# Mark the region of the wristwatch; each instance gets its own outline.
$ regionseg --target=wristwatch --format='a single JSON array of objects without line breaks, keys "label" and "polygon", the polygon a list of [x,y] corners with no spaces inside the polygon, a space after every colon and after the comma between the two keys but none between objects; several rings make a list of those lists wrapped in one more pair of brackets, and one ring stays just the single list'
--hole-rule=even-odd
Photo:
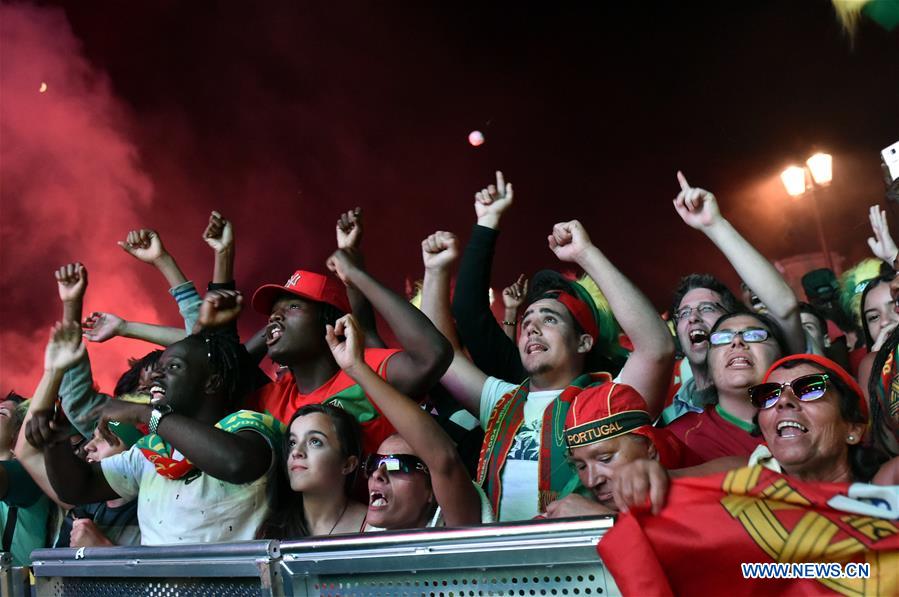
[{"label": "wristwatch", "polygon": [[158,426],[163,417],[174,412],[171,406],[163,404],[154,406],[150,417],[148,426],[150,433],[155,434],[157,433]]}]

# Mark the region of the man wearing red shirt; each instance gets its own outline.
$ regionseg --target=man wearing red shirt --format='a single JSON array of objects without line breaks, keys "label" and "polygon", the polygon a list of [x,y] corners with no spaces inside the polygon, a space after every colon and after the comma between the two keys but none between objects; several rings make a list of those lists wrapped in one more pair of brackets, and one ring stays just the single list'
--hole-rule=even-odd
[{"label": "man wearing red shirt", "polygon": [[[345,289],[335,278],[298,269],[283,286],[272,284],[261,286],[253,296],[252,305],[255,310],[269,315],[269,323],[265,331],[267,354],[274,361],[288,368],[289,372],[277,381],[263,387],[251,397],[248,408],[269,412],[285,424],[299,407],[313,403],[328,403],[336,405],[353,414],[362,425],[364,452],[371,453],[393,430],[392,426],[383,418],[358,385],[342,371],[335,361],[325,339],[325,327],[350,310]],[[422,313],[403,299],[383,286],[357,265],[347,251],[339,250],[328,260],[328,267],[348,286],[352,286],[368,299],[392,329],[402,349],[365,349],[365,362],[401,392],[411,396],[420,396],[438,381],[449,365],[452,355],[448,342]]]}]

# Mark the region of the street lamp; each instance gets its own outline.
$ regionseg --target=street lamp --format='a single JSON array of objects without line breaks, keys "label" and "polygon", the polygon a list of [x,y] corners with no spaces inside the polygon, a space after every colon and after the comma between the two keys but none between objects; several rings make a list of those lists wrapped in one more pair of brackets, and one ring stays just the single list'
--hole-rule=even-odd
[{"label": "street lamp", "polygon": [[824,153],[816,153],[807,159],[803,167],[793,165],[784,170],[781,174],[781,178],[788,194],[793,197],[798,197],[810,191],[820,244],[825,256],[828,268],[834,271],[832,258],[823,229],[816,192],[817,187],[828,186],[832,180],[832,156]]}]

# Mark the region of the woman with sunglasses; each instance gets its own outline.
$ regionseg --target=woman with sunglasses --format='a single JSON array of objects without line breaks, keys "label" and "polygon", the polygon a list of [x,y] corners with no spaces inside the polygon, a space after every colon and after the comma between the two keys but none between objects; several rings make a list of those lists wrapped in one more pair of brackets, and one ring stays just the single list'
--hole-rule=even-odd
[{"label": "woman with sunglasses", "polygon": [[364,468],[368,478],[369,500],[367,515],[368,530],[419,528],[429,526],[468,526],[490,521],[491,515],[486,500],[473,483],[452,441],[433,419],[414,402],[391,386],[366,364],[363,357],[364,336],[353,315],[346,315],[326,329],[326,338],[337,364],[358,383],[378,409],[399,432],[381,442],[377,454],[369,455]]},{"label": "woman with sunglasses", "polygon": [[886,461],[884,454],[862,445],[868,419],[867,403],[860,387],[848,372],[826,357],[800,353],[780,359],[771,366],[760,383],[748,389],[749,400],[758,410],[757,420],[764,442],[748,457],[742,459],[724,458],[696,467],[667,472],[656,461],[642,460],[627,465],[620,470],[614,498],[619,508],[642,506],[650,502],[656,514],[664,504],[670,477],[699,476],[752,465],[760,465],[780,473],[806,481],[829,483],[871,483],[881,485],[895,485],[899,480],[899,457]]},{"label": "woman with sunglasses", "polygon": [[721,316],[712,327],[709,334],[708,369],[713,385],[706,391],[712,394],[703,401],[708,405],[702,413],[687,413],[667,427],[689,450],[693,460],[704,462],[727,456],[748,456],[761,441],[754,420],[756,409],[747,399],[747,388],[759,383],[770,365],[786,353],[782,330],[775,321],[766,315],[747,311],[738,311]]},{"label": "woman with sunglasses", "polygon": [[351,498],[361,458],[361,431],[355,417],[338,407],[328,404],[311,404],[299,408],[290,419],[284,444],[284,465],[278,478],[278,490],[271,514],[259,531],[259,538],[285,539],[361,532],[365,525],[367,506]]}]

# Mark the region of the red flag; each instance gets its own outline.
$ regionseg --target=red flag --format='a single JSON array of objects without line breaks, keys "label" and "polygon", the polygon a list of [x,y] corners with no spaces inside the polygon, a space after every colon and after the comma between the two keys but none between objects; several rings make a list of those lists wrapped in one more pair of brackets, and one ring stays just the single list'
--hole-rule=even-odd
[{"label": "red flag", "polygon": [[[849,496],[849,484],[807,484],[756,465],[709,477],[673,480],[666,505],[658,516],[635,511],[620,516],[614,527],[599,542],[598,551],[625,596],[718,595],[785,595],[790,596],[832,594],[867,596],[899,594],[899,522],[835,509],[829,503],[836,496]],[[744,578],[743,563],[783,564],[780,570],[830,575],[823,564],[834,563],[844,565],[851,562],[870,564],[869,578]],[[812,563],[818,567],[787,567],[793,563]]]}]

